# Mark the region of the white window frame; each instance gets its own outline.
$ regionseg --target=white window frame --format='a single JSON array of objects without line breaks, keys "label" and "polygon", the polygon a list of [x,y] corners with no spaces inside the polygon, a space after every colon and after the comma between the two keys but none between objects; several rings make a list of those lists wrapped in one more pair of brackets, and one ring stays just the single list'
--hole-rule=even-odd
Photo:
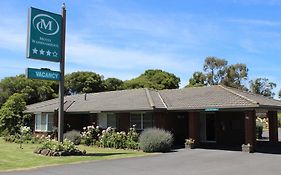
[{"label": "white window frame", "polygon": [[[99,126],[104,128],[106,129],[108,127],[117,128],[118,126],[118,119],[116,113],[100,113],[98,117],[98,124]],[[109,126],[109,122],[108,122],[110,117],[114,117],[112,116],[108,116],[110,115],[114,115],[115,119],[115,126]],[[100,118],[103,118],[104,126],[102,126],[100,122]]]},{"label": "white window frame", "polygon": [[[54,125],[54,118],[53,118],[53,122],[51,123],[49,121],[49,117],[50,117],[54,117],[54,113],[36,113],[35,116],[35,125],[34,130],[37,132],[50,132],[53,130],[48,130],[49,126],[49,124],[52,124],[53,127]],[[42,122],[41,119],[42,121],[42,116],[45,115],[46,117],[46,122],[45,120],[46,125],[46,129],[43,130],[41,126]],[[38,129],[37,125],[37,121],[39,120],[40,122],[40,126]]]},{"label": "white window frame", "polygon": [[[140,114],[141,126],[140,128],[135,128],[138,130],[144,130],[145,129],[144,126],[144,119],[143,121],[144,115],[147,113],[145,112],[134,112],[130,113],[130,128],[133,124],[132,125],[131,114]],[[154,122],[153,115],[151,115],[152,125],[153,128]]]}]

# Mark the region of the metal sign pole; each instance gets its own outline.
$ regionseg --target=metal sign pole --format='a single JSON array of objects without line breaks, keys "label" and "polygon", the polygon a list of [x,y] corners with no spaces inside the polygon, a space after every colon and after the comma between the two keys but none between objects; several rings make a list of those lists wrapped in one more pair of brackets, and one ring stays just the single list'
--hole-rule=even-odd
[{"label": "metal sign pole", "polygon": [[58,140],[59,142],[63,142],[64,121],[64,81],[65,63],[65,44],[66,26],[66,8],[64,3],[63,2],[62,11],[62,28],[61,47],[61,55],[60,66],[60,70],[61,76],[60,74],[59,89],[59,104],[58,121]]}]

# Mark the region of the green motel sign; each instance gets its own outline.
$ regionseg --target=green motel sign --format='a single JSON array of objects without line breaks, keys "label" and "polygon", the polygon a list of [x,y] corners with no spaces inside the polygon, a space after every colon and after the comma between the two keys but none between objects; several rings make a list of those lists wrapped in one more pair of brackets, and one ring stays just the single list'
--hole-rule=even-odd
[{"label": "green motel sign", "polygon": [[62,16],[58,14],[53,13],[30,7],[28,14],[28,26],[27,49],[27,58],[43,60],[48,61],[59,62],[61,58],[61,36],[62,20]]},{"label": "green motel sign", "polygon": [[45,69],[41,69],[27,68],[26,70],[26,74],[27,78],[34,79],[48,80],[59,81],[60,79],[60,72],[57,71],[53,71]]}]

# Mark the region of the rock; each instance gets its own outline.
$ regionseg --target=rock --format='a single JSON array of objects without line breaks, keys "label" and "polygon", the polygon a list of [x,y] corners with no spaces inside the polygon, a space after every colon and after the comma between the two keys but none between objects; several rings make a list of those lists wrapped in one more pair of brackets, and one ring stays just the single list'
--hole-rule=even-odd
[{"label": "rock", "polygon": [[38,148],[37,148],[32,152],[36,154],[41,154],[42,149]]},{"label": "rock", "polygon": [[55,152],[54,151],[53,156],[60,156],[59,152]]},{"label": "rock", "polygon": [[41,154],[47,156],[49,153],[50,152],[49,149],[43,149],[41,152]]}]

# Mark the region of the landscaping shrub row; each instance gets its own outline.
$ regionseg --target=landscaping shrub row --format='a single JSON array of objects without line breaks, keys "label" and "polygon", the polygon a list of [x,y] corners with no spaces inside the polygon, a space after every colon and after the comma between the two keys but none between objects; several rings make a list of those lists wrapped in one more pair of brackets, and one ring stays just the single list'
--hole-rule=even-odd
[{"label": "landscaping shrub row", "polygon": [[61,143],[51,138],[51,136],[32,136],[30,128],[26,127],[22,127],[20,133],[16,135],[11,135],[4,137],[4,140],[8,142],[23,143],[36,143],[42,145],[33,152],[35,153],[50,156],[80,155],[86,152],[79,151],[75,145],[83,144],[89,146],[97,146],[106,148],[127,149],[141,149],[145,152],[166,152],[170,150],[173,142],[173,137],[171,133],[167,131],[161,129],[155,128],[151,128],[144,131],[139,135],[136,130],[134,126],[130,128],[128,132],[117,132],[116,129],[109,127],[103,130],[98,126],[88,126],[83,128],[83,132],[73,130],[68,132],[64,134],[64,141],[65,142]]}]

